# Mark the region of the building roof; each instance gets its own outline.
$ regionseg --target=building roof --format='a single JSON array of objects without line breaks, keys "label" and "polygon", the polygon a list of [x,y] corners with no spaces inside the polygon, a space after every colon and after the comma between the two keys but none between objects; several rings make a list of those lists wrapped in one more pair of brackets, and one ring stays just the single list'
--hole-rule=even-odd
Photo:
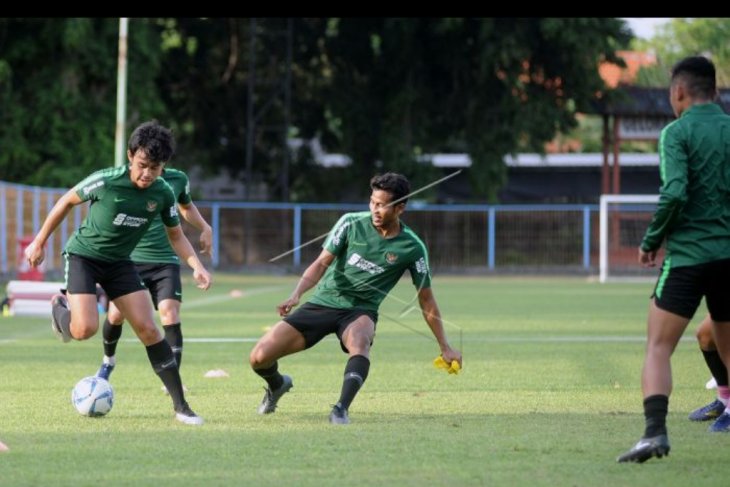
[{"label": "building roof", "polygon": [[[597,114],[642,117],[674,118],[674,114],[669,101],[668,88],[652,88],[633,86],[621,86],[604,97],[595,101],[593,106]],[[726,112],[730,114],[730,89],[724,88],[719,90],[718,102]]]}]

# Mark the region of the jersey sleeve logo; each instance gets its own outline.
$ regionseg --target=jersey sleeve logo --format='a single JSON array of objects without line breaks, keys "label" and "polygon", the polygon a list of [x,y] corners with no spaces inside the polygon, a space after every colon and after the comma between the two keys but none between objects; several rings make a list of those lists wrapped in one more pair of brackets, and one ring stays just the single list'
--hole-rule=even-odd
[{"label": "jersey sleeve logo", "polygon": [[104,186],[104,180],[100,180],[82,188],[84,195],[87,195],[94,190],[102,186]]},{"label": "jersey sleeve logo", "polygon": [[425,258],[421,257],[415,262],[416,271],[421,274],[427,274],[428,272],[428,267],[425,261]]}]

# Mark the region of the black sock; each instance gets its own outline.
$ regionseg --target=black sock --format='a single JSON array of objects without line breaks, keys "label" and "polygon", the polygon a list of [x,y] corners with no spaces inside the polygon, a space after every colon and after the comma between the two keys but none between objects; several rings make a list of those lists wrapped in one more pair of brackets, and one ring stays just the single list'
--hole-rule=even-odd
[{"label": "black sock", "polygon": [[175,410],[179,412],[186,406],[180,375],[175,358],[169,343],[164,339],[159,342],[146,347],[147,354],[154,371],[158,375],[170,394]]},{"label": "black sock", "polygon": [[165,332],[165,338],[171,347],[177,362],[178,368],[179,369],[181,365],[183,346],[183,337],[181,329],[181,323],[174,323],[176,324],[162,326]]},{"label": "black sock", "polygon": [[705,361],[712,375],[715,379],[718,386],[728,386],[728,376],[727,369],[720,356],[717,350],[702,350]]},{"label": "black sock", "polygon": [[271,367],[264,369],[253,369],[254,372],[260,376],[266,381],[268,385],[270,390],[275,390],[279,388],[283,383],[283,378],[278,371],[278,362],[275,362]]},{"label": "black sock", "polygon": [[348,409],[367,377],[369,372],[370,362],[367,357],[360,355],[354,355],[348,361],[344,373],[344,378],[340,398],[338,403],[343,409]]},{"label": "black sock", "polygon": [[643,402],[646,427],[644,437],[648,438],[667,433],[666,426],[666,418],[668,410],[668,396],[664,395],[654,395],[645,398]]},{"label": "black sock", "polygon": [[117,325],[110,323],[107,316],[104,322],[102,329],[103,343],[104,354],[109,357],[113,357],[115,355],[118,342],[123,330],[123,326],[121,324]]}]

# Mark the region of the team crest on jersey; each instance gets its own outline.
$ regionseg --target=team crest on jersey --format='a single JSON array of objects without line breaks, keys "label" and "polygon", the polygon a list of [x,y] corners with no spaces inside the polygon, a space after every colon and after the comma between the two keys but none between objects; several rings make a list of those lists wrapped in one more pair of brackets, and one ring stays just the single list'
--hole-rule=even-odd
[{"label": "team crest on jersey", "polygon": [[389,252],[387,252],[385,256],[386,260],[389,264],[393,264],[397,261],[398,257],[396,254]]},{"label": "team crest on jersey", "polygon": [[147,203],[146,208],[148,212],[152,212],[156,211],[157,206],[157,202],[155,201],[147,201]]}]

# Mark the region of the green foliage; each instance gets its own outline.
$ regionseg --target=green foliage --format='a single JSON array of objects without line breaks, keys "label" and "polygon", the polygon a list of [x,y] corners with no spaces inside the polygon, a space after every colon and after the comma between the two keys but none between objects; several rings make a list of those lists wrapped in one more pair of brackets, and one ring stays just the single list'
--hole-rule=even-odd
[{"label": "green foliage", "polygon": [[[601,60],[616,61],[614,51],[630,39],[624,23],[614,18],[345,18],[293,19],[292,64],[287,72],[287,19],[164,18],[130,20],[127,131],[152,116],[175,128],[179,149],[173,163],[183,168],[202,166],[208,174],[226,169],[237,179],[249,175],[251,184],[264,183],[273,199],[288,198],[344,199],[359,200],[369,192],[365,183],[376,171],[397,170],[408,174],[416,187],[435,179],[440,173],[417,162],[419,154],[466,151],[474,162],[469,172],[476,200],[493,202],[506,177],[503,155],[523,150],[540,150],[545,142],[577,125],[575,117],[603,87],[596,68]],[[111,165],[116,101],[117,19],[1,19],[0,24],[0,124],[0,167],[6,180],[67,187],[94,169]],[[323,171],[306,156],[285,171],[285,125],[305,139],[318,137],[329,151],[348,154],[355,163],[346,171]],[[284,92],[286,77],[291,77],[291,112],[287,117]],[[247,105],[251,100],[256,123],[249,127]],[[252,152],[251,174],[247,174],[247,148]],[[249,80],[257,80],[250,99]],[[363,183],[340,184],[342,178]]]},{"label": "green foliage", "polygon": [[657,65],[642,68],[638,74],[637,84],[642,86],[663,87],[668,86],[668,79],[671,68],[675,63],[686,56],[697,55],[709,56],[716,65],[718,86],[723,87],[730,87],[730,46],[727,41],[730,31],[730,18],[676,18],[659,27],[657,34],[652,38],[648,40],[635,41],[634,47],[643,50],[651,50],[657,55]]},{"label": "green foliage", "polygon": [[[0,114],[0,167],[5,180],[48,186],[69,187],[94,170],[113,165],[118,34],[118,21],[114,19],[84,19],[0,19],[0,95],[2,103]],[[145,21],[131,22],[130,58],[133,62],[129,72],[129,124],[134,123],[155,113],[164,114],[154,88],[154,50],[139,43],[151,40],[144,37]]]}]

